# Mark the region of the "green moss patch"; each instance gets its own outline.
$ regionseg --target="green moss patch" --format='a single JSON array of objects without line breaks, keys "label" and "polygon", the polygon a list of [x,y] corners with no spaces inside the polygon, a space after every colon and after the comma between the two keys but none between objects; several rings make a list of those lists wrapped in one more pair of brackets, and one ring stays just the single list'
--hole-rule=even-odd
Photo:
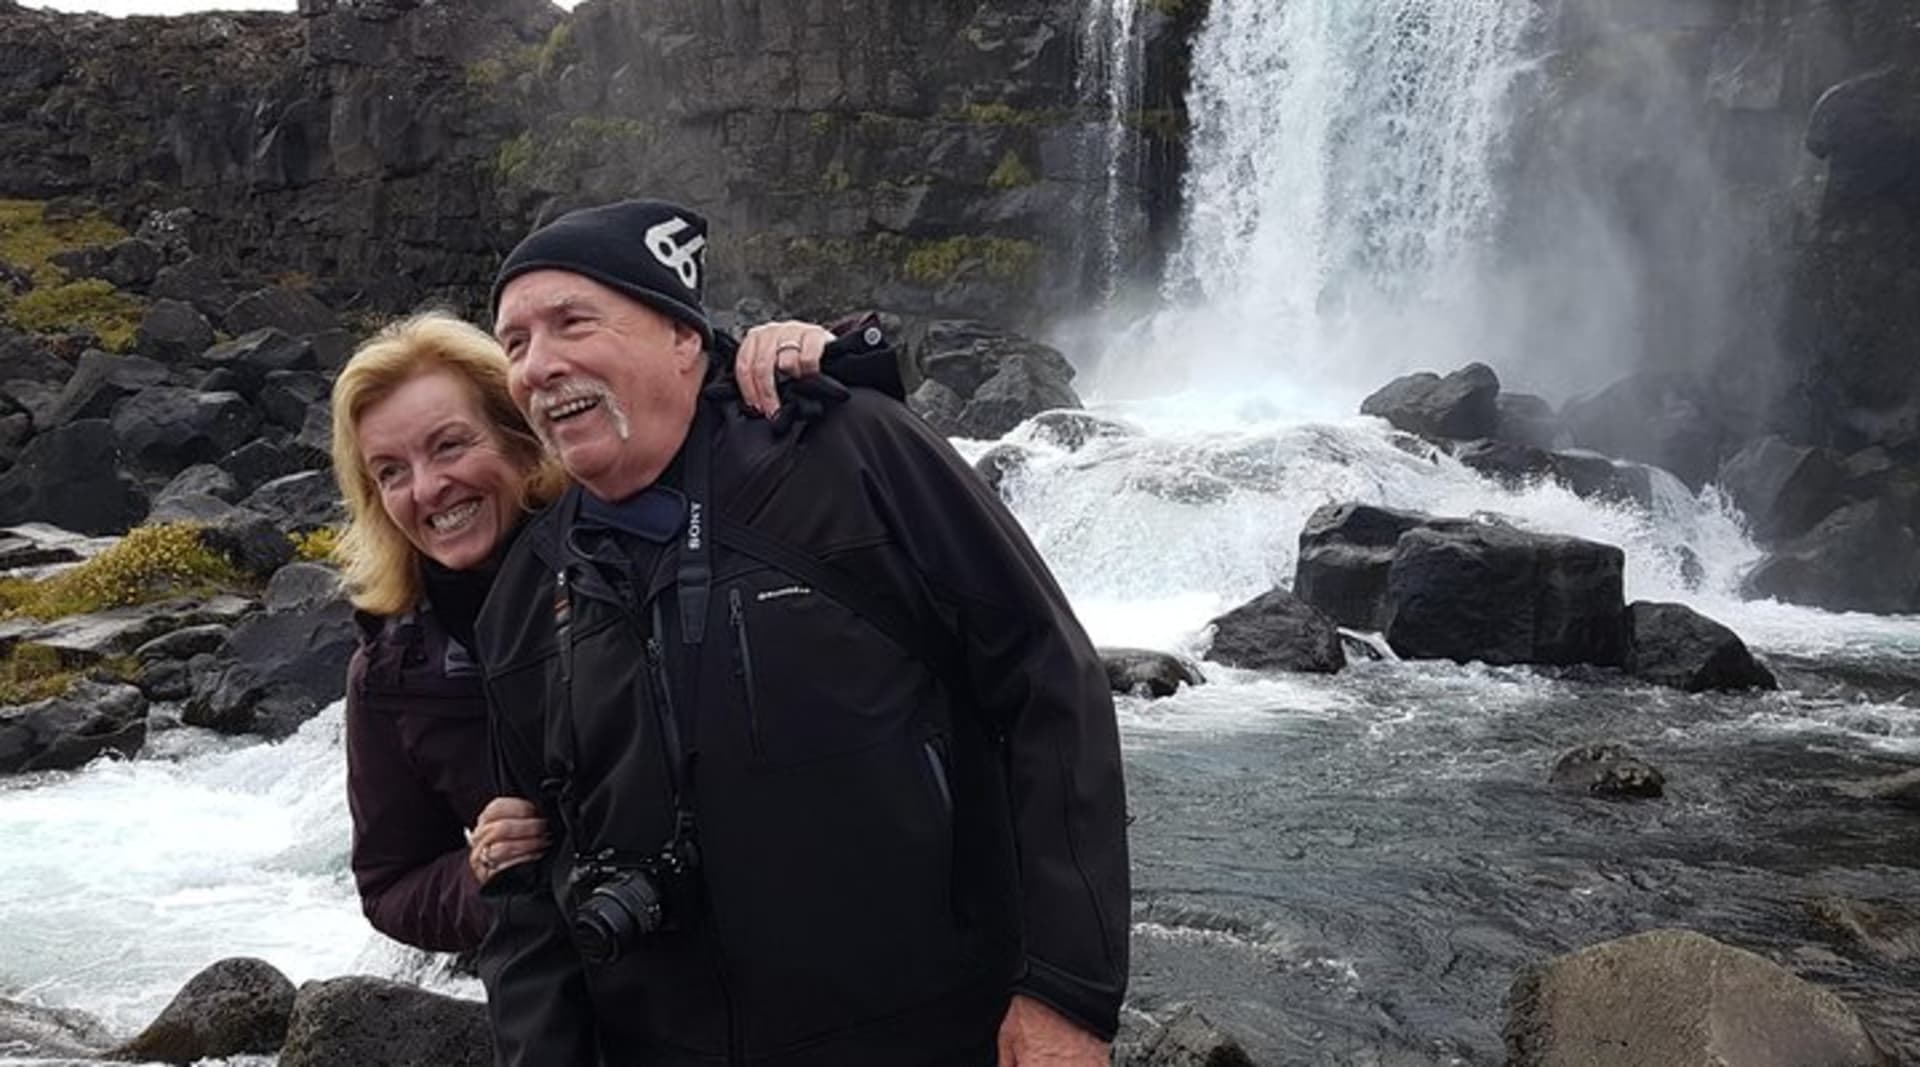
[{"label": "green moss patch", "polygon": [[230,560],[205,546],[195,525],[187,523],[165,523],[138,527],[128,532],[120,541],[83,564],[43,580],[0,579],[0,616],[26,616],[44,620],[140,604],[177,595],[204,595],[242,585],[242,576]]},{"label": "green moss patch", "polygon": [[89,279],[40,286],[16,297],[0,299],[0,317],[24,329],[41,333],[49,333],[80,329],[93,333],[107,351],[126,352],[132,348],[146,307],[144,301],[120,291],[104,280]]},{"label": "green moss patch", "polygon": [[66,274],[50,261],[55,254],[87,246],[112,244],[125,239],[129,234],[96,211],[79,218],[48,220],[45,214],[46,204],[41,201],[0,199],[0,259],[28,271],[39,286],[66,281]]},{"label": "green moss patch", "polygon": [[1016,281],[1028,278],[1038,261],[1039,248],[1030,242],[1010,238],[962,236],[916,245],[905,257],[902,270],[908,279],[923,284],[939,284],[956,280],[974,269],[995,280]]},{"label": "green moss patch", "polygon": [[146,303],[100,279],[71,280],[52,258],[62,252],[97,245],[110,245],[126,238],[126,232],[97,212],[73,219],[47,219],[45,202],[26,200],[0,200],[0,260],[27,271],[35,286],[19,296],[0,286],[0,321],[32,332],[49,333],[82,330],[92,332],[106,349],[122,353],[132,347]]}]

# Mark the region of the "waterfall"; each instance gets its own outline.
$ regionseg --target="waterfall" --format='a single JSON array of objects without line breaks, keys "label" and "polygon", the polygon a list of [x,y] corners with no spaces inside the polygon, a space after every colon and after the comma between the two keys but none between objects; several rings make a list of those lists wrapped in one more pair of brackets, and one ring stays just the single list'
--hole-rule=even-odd
[{"label": "waterfall", "polygon": [[1142,47],[1137,18],[1140,0],[1089,0],[1081,29],[1081,46],[1075,82],[1078,101],[1084,113],[1101,116],[1101,124],[1088,145],[1095,158],[1089,172],[1097,172],[1101,193],[1094,210],[1087,250],[1093,292],[1101,305],[1111,300],[1141,228],[1126,199],[1139,182],[1139,134],[1134,124],[1138,110]]},{"label": "waterfall", "polygon": [[1498,217],[1498,175],[1524,35],[1536,15],[1533,0],[1215,0],[1194,49],[1188,106],[1191,129],[1182,241],[1166,270],[1165,296],[1189,313],[1163,317],[1130,362],[1144,372],[1172,345],[1200,349],[1183,360],[1196,380],[1241,380],[1247,373],[1292,379],[1333,366],[1374,385],[1415,364],[1437,364],[1473,345],[1460,334]]}]

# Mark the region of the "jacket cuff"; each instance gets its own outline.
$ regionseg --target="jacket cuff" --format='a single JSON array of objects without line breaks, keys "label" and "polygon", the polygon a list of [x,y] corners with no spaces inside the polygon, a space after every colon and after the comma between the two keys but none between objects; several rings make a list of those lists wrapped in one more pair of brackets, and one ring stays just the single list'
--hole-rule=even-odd
[{"label": "jacket cuff", "polygon": [[1080,1027],[1104,1041],[1113,1042],[1119,1027],[1119,1011],[1122,997],[1118,991],[1093,984],[1029,956],[1025,962],[1024,973],[1012,983],[1012,992],[1029,997],[1044,1003]]}]

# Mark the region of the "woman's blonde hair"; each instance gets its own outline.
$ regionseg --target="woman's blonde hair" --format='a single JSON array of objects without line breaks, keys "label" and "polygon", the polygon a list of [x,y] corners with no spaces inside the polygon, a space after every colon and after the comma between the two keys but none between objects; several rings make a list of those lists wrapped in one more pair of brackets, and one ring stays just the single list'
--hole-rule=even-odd
[{"label": "woman's blonde hair", "polygon": [[341,563],[354,606],[377,615],[395,615],[415,608],[424,593],[419,554],[387,514],[358,442],[358,424],[368,409],[417,376],[446,369],[467,382],[510,461],[525,474],[519,506],[530,511],[556,499],[566,483],[564,471],[545,452],[512,401],[507,386],[508,363],[502,348],[484,331],[444,311],[427,311],[390,324],[358,348],[334,382],[331,400],[333,470],[350,518],[333,555]]}]

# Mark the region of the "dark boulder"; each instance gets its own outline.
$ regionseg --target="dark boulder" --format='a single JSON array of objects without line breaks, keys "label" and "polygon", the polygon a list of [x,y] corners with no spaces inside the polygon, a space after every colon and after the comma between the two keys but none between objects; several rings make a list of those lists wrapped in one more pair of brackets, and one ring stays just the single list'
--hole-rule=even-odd
[{"label": "dark boulder", "polygon": [[137,331],[135,348],[141,355],[169,364],[182,362],[196,358],[215,341],[215,331],[205,317],[188,303],[172,300],[161,300],[153,303],[142,317]]},{"label": "dark boulder", "polygon": [[1549,780],[1552,786],[1564,790],[1609,799],[1649,799],[1662,797],[1664,790],[1664,776],[1658,769],[1633,756],[1622,746],[1610,743],[1599,743],[1580,746],[1563,754],[1557,759]]},{"label": "dark boulder", "polygon": [[1204,683],[1204,678],[1196,665],[1170,653],[1132,648],[1101,648],[1099,653],[1103,662],[1110,687],[1117,694],[1143,693],[1151,698],[1162,698],[1173,695],[1180,685],[1196,686]]},{"label": "dark boulder", "polygon": [[259,391],[272,373],[286,371],[313,370],[317,365],[311,342],[303,338],[295,338],[279,328],[262,328],[208,348],[201,356],[201,361],[212,368],[230,371],[238,382],[237,389],[250,395]]},{"label": "dark boulder", "polygon": [[1396,653],[1404,658],[1487,662],[1493,664],[1620,665],[1625,658],[1624,555],[1617,547],[1570,537],[1530,533],[1494,523],[1415,528],[1400,536],[1387,579],[1385,637]]},{"label": "dark boulder", "polygon": [[1756,661],[1740,638],[1731,629],[1680,604],[1637,601],[1628,607],[1627,672],[1641,679],[1690,692],[1717,690],[1776,689],[1777,685],[1772,673]]},{"label": "dark boulder", "polygon": [[1288,591],[1276,588],[1208,623],[1214,634],[1207,658],[1228,666],[1245,669],[1335,673],[1346,665],[1337,625],[1333,619]]},{"label": "dark boulder", "polygon": [[335,313],[308,292],[280,287],[269,287],[250,292],[237,300],[225,310],[224,322],[229,332],[237,336],[265,329],[274,329],[295,337],[310,337],[338,330],[341,324]]},{"label": "dark boulder", "polygon": [[169,477],[195,464],[212,462],[226,456],[254,437],[259,425],[259,413],[235,392],[205,393],[183,387],[149,388],[122,401],[115,409],[110,423],[124,458],[140,470]]},{"label": "dark boulder", "polygon": [[0,477],[0,526],[36,520],[91,535],[123,532],[137,523],[148,511],[148,498],[133,478],[123,470],[111,425],[101,418],[73,422],[39,434],[28,443],[11,469]]},{"label": "dark boulder", "polygon": [[1500,385],[1496,373],[1484,364],[1474,363],[1443,377],[1426,371],[1398,378],[1365,399],[1360,413],[1385,418],[1392,426],[1407,432],[1433,438],[1466,440],[1497,437],[1500,426],[1499,397]]},{"label": "dark boulder", "polygon": [[210,260],[203,257],[191,257],[177,264],[162,269],[157,273],[148,294],[156,299],[173,299],[189,303],[204,315],[224,325],[222,316],[227,307],[233,303],[235,294],[217,266]]},{"label": "dark boulder", "polygon": [[1389,570],[1400,535],[1432,521],[1426,514],[1355,504],[1323,505],[1310,516],[1300,535],[1293,592],[1301,599],[1329,615],[1337,624],[1360,630],[1378,630],[1384,627],[1384,604]]},{"label": "dark boulder", "polygon": [[1842,507],[1803,535],[1778,547],[1763,559],[1745,579],[1742,592],[1751,597],[1768,597],[1834,611],[1901,613],[1920,611],[1920,541],[1890,504],[1877,500]]},{"label": "dark boulder", "polygon": [[215,664],[196,679],[195,689],[182,714],[183,721],[227,733],[257,732],[270,737],[285,736],[344,692],[345,668],[358,639],[338,574],[319,564],[295,563],[282,568],[269,584],[265,611],[242,620],[217,654]]},{"label": "dark boulder", "polygon": [[1117,1067],[1254,1067],[1254,1061],[1237,1040],[1224,1032],[1193,1005],[1183,1005],[1163,1022],[1149,1020],[1137,1028],[1123,1025],[1123,1032],[1115,1042],[1113,1059]]},{"label": "dark boulder", "polygon": [[93,1060],[112,1042],[112,1036],[98,1020],[79,1011],[49,1008],[0,997],[0,1050],[10,1057],[20,1057],[27,1061],[52,1060]]},{"label": "dark boulder", "polygon": [[109,247],[106,260],[96,274],[118,289],[137,292],[145,291],[155,280],[158,274],[166,265],[166,254],[159,246],[137,237],[120,241]]},{"label": "dark boulder", "polygon": [[200,531],[202,544],[228,558],[246,575],[265,581],[293,560],[295,553],[293,542],[278,521],[245,508],[235,507],[205,524]]},{"label": "dark boulder", "polygon": [[1550,453],[1549,460],[1552,477],[1581,498],[1637,504],[1643,508],[1651,508],[1653,500],[1653,468],[1633,463],[1621,463],[1597,453],[1575,449]]},{"label": "dark boulder", "polygon": [[1506,440],[1478,439],[1459,443],[1448,450],[1461,464],[1509,489],[1516,489],[1552,476],[1554,472],[1553,456],[1543,449]]},{"label": "dark boulder", "polygon": [[1574,445],[1613,457],[1652,465],[1671,471],[1693,490],[1698,490],[1714,475],[1729,433],[1716,414],[1716,406],[1696,384],[1677,376],[1648,373],[1631,376],[1592,396],[1568,402],[1560,414]]},{"label": "dark boulder", "polygon": [[72,376],[74,364],[53,352],[44,338],[0,325],[0,383],[4,383],[10,391],[14,382],[23,380],[45,385],[61,386]]},{"label": "dark boulder", "polygon": [[355,976],[305,983],[296,999],[278,1064],[285,1067],[491,1067],[494,1053],[484,1003],[460,1000],[379,978]]},{"label": "dark boulder", "polygon": [[308,468],[304,464],[304,451],[298,455],[289,447],[264,438],[257,438],[242,446],[220,462],[220,466],[233,477],[238,498],[243,499],[267,483]]},{"label": "dark boulder", "polygon": [[117,356],[91,350],[83,353],[50,412],[35,418],[43,430],[81,419],[109,418],[120,401],[145,389],[168,384],[171,375],[165,365],[139,356]]},{"label": "dark boulder", "polygon": [[144,1031],[110,1053],[113,1059],[188,1064],[209,1058],[272,1053],[281,1046],[295,1002],[295,988],[289,979],[270,964],[255,958],[236,957],[221,960],[196,973]]},{"label": "dark boulder", "polygon": [[1576,1064],[1642,1064],[1680,1067],[1737,1064],[1741,1067],[1891,1067],[1898,1062],[1880,1047],[1845,1002],[1765,958],[1686,930],[1658,930],[1595,945],[1527,969],[1510,990],[1504,1037],[1509,1067],[1571,1067]]},{"label": "dark boulder", "polygon": [[186,660],[197,654],[217,652],[232,632],[231,626],[220,623],[206,623],[181,628],[151,639],[138,647],[133,653],[136,659],[143,663],[165,660]]},{"label": "dark boulder", "polygon": [[330,400],[331,383],[323,376],[315,372],[299,371],[276,371],[269,374],[258,392],[258,406],[272,424],[296,433],[304,427],[310,410],[316,406],[325,406]]},{"label": "dark boulder", "polygon": [[105,752],[131,757],[145,741],[147,700],[136,687],[87,681],[76,684],[66,695],[16,707],[0,707],[0,774],[79,768]]},{"label": "dark boulder", "polygon": [[307,470],[277,478],[264,484],[243,499],[242,506],[273,519],[287,532],[306,532],[344,523],[346,514],[336,485],[330,472]]},{"label": "dark boulder", "polygon": [[1496,397],[1497,421],[1496,440],[1542,450],[1550,451],[1562,445],[1563,432],[1559,417],[1545,399],[1531,394],[1502,392]]},{"label": "dark boulder", "polygon": [[[1035,414],[1054,409],[1079,409],[1082,404],[1070,385],[1075,371],[1058,351],[1037,341],[996,330],[978,322],[941,321],[928,324],[918,341],[919,365],[926,380],[910,399],[910,405],[944,434],[987,440],[998,438]],[[927,383],[939,383],[952,397],[927,389]],[[957,400],[959,411],[950,411]]]},{"label": "dark boulder", "polygon": [[921,383],[908,398],[909,407],[935,431],[943,436],[965,436],[963,418],[967,400],[952,388],[940,382],[929,379]]},{"label": "dark boulder", "polygon": [[1774,543],[1803,534],[1844,503],[1848,479],[1843,468],[1827,449],[1793,445],[1774,435],[1751,442],[1723,463],[1715,480],[1730,500],[1747,517],[1754,536],[1764,543]]},{"label": "dark boulder", "polygon": [[192,465],[178,473],[152,500],[156,511],[170,498],[182,496],[204,496],[231,503],[238,496],[238,486],[232,475],[220,467],[210,463]]}]

